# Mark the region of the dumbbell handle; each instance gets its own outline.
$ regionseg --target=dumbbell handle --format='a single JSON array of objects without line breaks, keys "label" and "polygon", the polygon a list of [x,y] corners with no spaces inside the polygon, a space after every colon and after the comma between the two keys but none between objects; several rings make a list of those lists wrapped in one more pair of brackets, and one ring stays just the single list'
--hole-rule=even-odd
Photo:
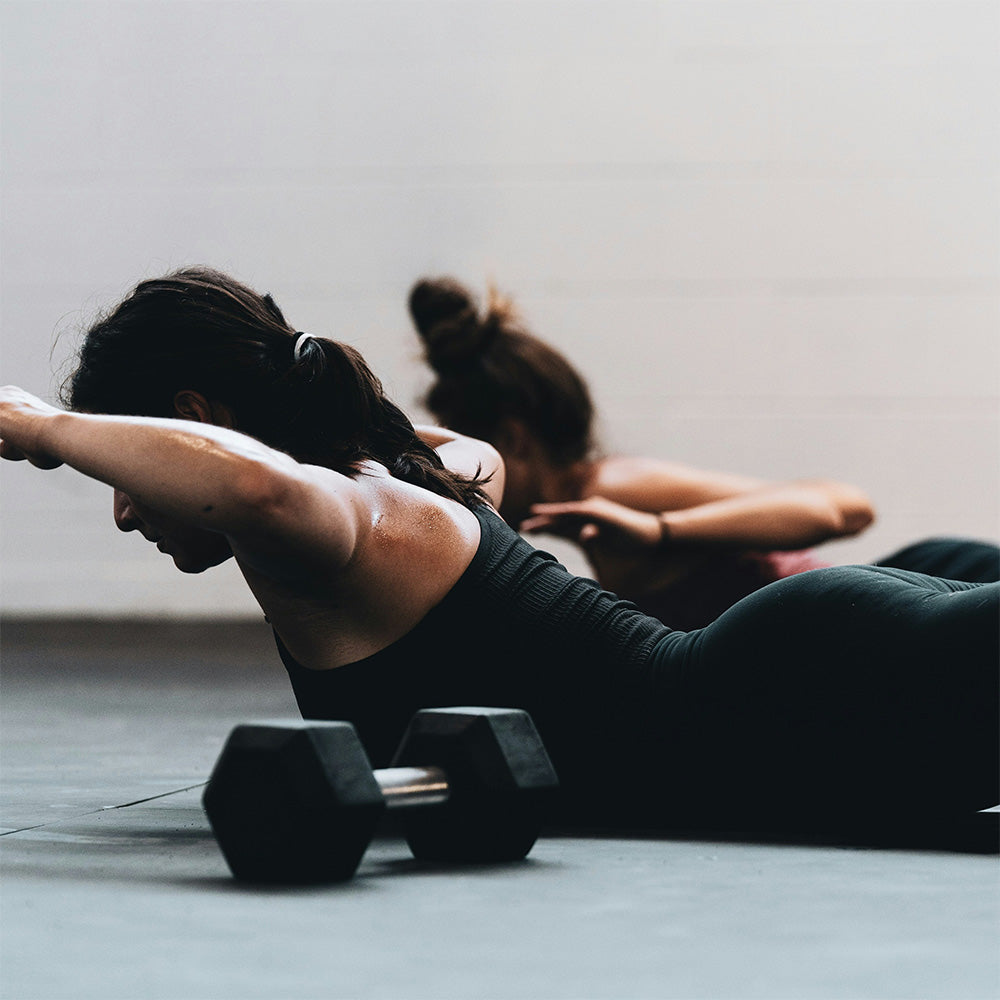
[{"label": "dumbbell handle", "polygon": [[392,808],[430,805],[442,803],[448,800],[450,793],[447,775],[441,768],[433,767],[398,767],[373,770],[373,773],[385,799],[386,805]]}]

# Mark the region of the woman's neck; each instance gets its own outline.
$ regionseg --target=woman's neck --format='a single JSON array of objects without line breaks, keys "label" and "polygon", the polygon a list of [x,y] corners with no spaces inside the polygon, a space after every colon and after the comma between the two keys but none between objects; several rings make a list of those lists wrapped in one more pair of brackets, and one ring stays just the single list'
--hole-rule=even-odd
[{"label": "woman's neck", "polygon": [[589,458],[561,466],[550,466],[546,471],[541,484],[543,496],[541,502],[556,502],[581,499],[588,495],[589,487],[597,473],[597,463]]}]

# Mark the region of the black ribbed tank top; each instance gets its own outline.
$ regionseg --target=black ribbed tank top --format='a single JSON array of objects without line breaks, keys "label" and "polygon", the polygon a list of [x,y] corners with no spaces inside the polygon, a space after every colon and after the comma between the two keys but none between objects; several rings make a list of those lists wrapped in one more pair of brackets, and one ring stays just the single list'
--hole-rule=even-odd
[{"label": "black ribbed tank top", "polygon": [[476,705],[524,708],[533,716],[565,786],[584,779],[596,752],[604,759],[611,741],[624,753],[638,704],[645,698],[643,677],[650,652],[671,629],[600,588],[594,581],[574,576],[552,556],[531,546],[488,507],[475,509],[481,528],[480,544],[469,566],[450,592],[402,639],[362,660],[327,671],[311,671],[300,666],[277,640],[303,718],[348,720],[355,725],[375,767],[387,766],[410,717],[420,708],[453,705]]},{"label": "black ribbed tank top", "polygon": [[961,583],[885,567],[849,566],[813,570],[776,582],[749,595],[703,630],[674,631],[586,579],[573,576],[551,556],[532,547],[487,508],[480,508],[481,541],[472,562],[447,596],[408,635],[365,660],[327,671],[306,671],[278,644],[304,718],[349,720],[356,726],[375,766],[387,766],[413,712],[425,707],[474,705],[523,708],[532,715],[560,776],[563,820],[671,822],[699,819],[714,823],[833,821],[910,808],[915,800],[937,810],[995,805],[998,785],[998,584]]}]

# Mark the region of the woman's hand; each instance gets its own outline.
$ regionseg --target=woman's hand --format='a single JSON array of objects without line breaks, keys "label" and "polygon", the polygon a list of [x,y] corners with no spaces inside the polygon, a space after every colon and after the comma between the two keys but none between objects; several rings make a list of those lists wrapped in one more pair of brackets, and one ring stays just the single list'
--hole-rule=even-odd
[{"label": "woman's hand", "polygon": [[654,513],[638,510],[602,497],[592,497],[578,501],[538,504],[531,506],[532,515],[519,526],[524,533],[545,532],[573,541],[580,545],[601,585],[626,599],[673,582],[690,571],[692,562],[701,556],[685,546],[674,547],[664,535],[660,517]]},{"label": "woman's hand", "polygon": [[545,532],[574,541],[585,547],[601,537],[611,544],[636,549],[649,549],[657,547],[661,543],[663,534],[660,521],[656,514],[634,509],[602,497],[591,497],[577,501],[534,504],[531,508],[532,515],[520,524],[520,530],[526,533]]},{"label": "woman's hand", "polygon": [[16,386],[0,387],[0,458],[12,461],[27,461],[40,469],[54,469],[63,464],[61,460],[49,453],[42,442],[44,427],[48,421],[62,413],[59,409],[44,402],[37,397]]},{"label": "woman's hand", "polygon": [[523,532],[547,532],[578,543],[584,551],[601,584],[626,596],[638,589],[651,587],[656,581],[675,580],[699,562],[722,550],[790,550],[806,548],[836,538],[858,533],[869,525],[874,515],[867,497],[855,488],[825,479],[765,485],[685,508],[664,509],[656,514],[599,496],[572,502],[533,505],[532,515],[519,526]]}]

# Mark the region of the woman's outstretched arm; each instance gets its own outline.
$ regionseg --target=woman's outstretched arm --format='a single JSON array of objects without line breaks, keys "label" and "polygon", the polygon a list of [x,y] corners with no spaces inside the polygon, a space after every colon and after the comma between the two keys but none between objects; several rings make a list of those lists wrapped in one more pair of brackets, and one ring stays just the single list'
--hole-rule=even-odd
[{"label": "woman's outstretched arm", "polygon": [[564,533],[572,537],[581,532],[580,541],[596,537],[602,526],[622,532],[640,546],[653,548],[673,544],[770,549],[798,549],[857,533],[870,523],[870,517],[845,499],[841,502],[837,484],[803,482],[778,485],[676,511],[653,512],[636,509],[603,497],[595,497],[573,502],[537,504],[532,507],[533,515],[521,525],[523,531]]},{"label": "woman's outstretched arm", "polygon": [[585,499],[574,503],[538,504],[523,529],[529,531],[553,531],[573,537],[573,529],[600,522],[631,535],[633,542],[649,546],[666,541],[699,545],[768,549],[799,549],[861,532],[875,519],[870,499],[858,488],[831,480],[816,479],[777,483],[720,473],[705,472],[686,466],[649,459],[620,458],[602,461]]},{"label": "woman's outstretched arm", "polygon": [[177,520],[239,540],[270,537],[269,549],[277,538],[302,545],[315,544],[321,534],[325,559],[346,563],[354,552],[358,531],[366,518],[350,479],[333,472],[300,465],[294,459],[240,433],[219,426],[185,420],[75,413],[54,408],[17,387],[0,388],[0,458],[27,460],[43,469],[65,464],[128,495],[132,500]]}]

